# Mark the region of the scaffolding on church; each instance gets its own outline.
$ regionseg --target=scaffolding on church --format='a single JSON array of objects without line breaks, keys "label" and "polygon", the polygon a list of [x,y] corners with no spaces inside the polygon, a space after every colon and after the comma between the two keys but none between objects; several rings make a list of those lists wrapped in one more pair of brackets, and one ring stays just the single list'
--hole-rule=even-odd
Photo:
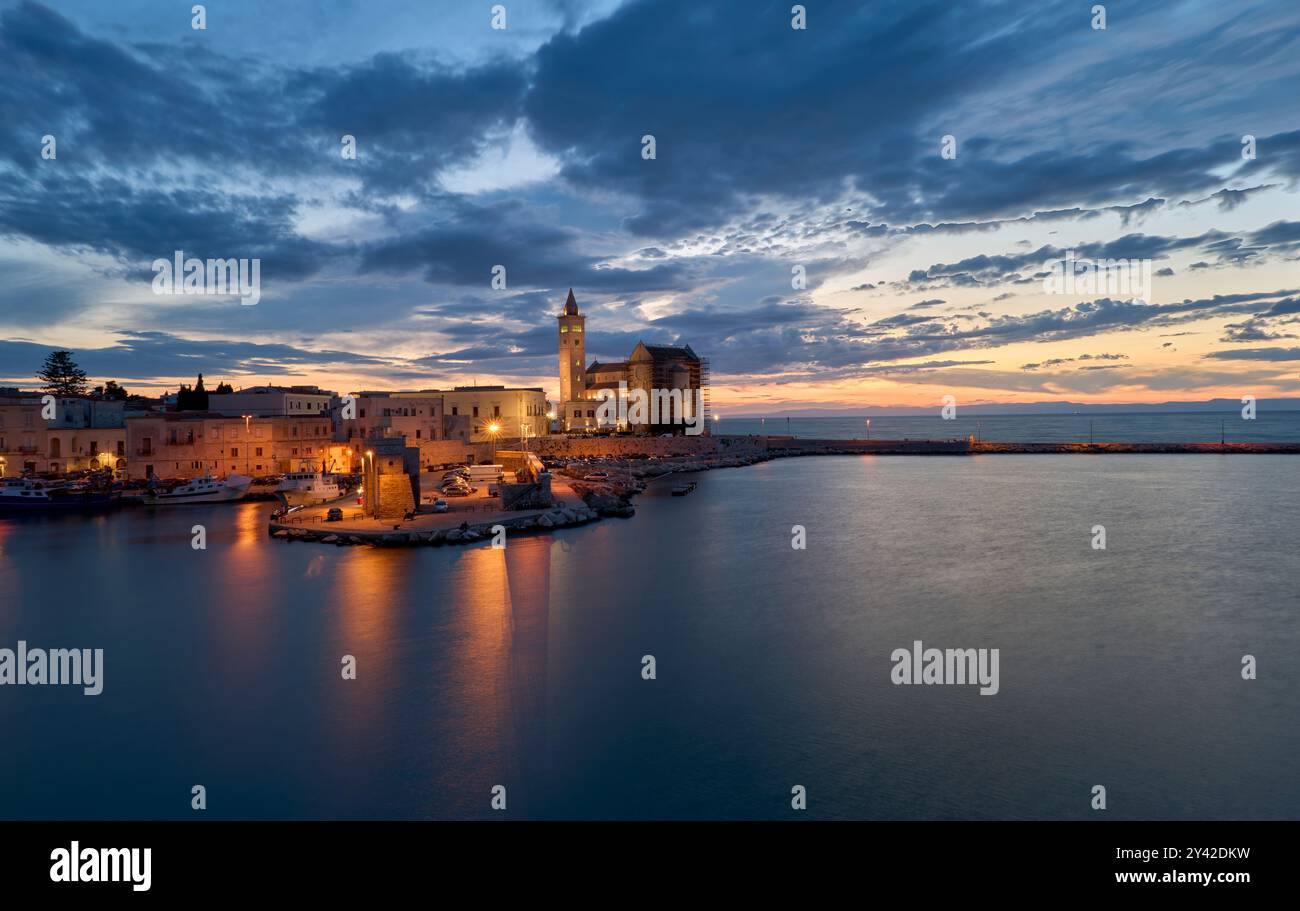
[{"label": "scaffolding on church", "polygon": [[710,361],[708,357],[700,357],[700,386],[704,425],[704,434],[712,434],[712,421],[710,391],[711,381]]}]

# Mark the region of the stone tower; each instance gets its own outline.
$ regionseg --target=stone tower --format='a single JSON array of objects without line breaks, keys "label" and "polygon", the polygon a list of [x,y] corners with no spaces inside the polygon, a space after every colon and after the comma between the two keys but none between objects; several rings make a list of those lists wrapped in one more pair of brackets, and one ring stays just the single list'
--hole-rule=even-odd
[{"label": "stone tower", "polygon": [[560,381],[560,400],[565,404],[585,398],[586,371],[585,352],[585,316],[580,315],[572,289],[570,289],[563,311],[558,317]]}]

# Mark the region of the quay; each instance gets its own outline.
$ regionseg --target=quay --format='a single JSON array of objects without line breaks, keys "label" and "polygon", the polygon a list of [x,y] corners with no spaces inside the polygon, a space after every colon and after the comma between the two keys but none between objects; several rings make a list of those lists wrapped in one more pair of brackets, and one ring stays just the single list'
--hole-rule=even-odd
[{"label": "quay", "polygon": [[[678,437],[668,439],[637,437],[558,437],[533,442],[551,464],[552,505],[526,509],[504,509],[500,499],[481,492],[469,497],[448,498],[449,510],[435,514],[426,505],[404,517],[375,518],[364,515],[354,499],[305,508],[270,520],[267,531],[273,538],[345,545],[420,546],[469,543],[493,538],[493,526],[505,526],[508,535],[539,533],[586,524],[606,516],[629,517],[635,512],[630,500],[646,483],[673,475],[753,465],[774,459],[819,456],[964,456],[1028,454],[1300,454],[1300,443],[1018,443],[960,440],[852,440],[741,436]],[[686,481],[673,485],[672,495],[683,496],[695,489],[695,482]],[[343,510],[342,521],[326,521],[330,506]]]},{"label": "quay", "polygon": [[[573,488],[561,481],[553,484],[554,505],[545,508],[510,510],[502,508],[499,499],[482,492],[466,497],[448,498],[449,509],[445,512],[419,511],[409,518],[397,519],[367,517],[353,497],[300,509],[286,515],[275,516],[268,522],[268,534],[275,539],[319,542],[338,545],[409,546],[434,546],[475,542],[493,538],[493,526],[503,526],[509,535],[545,532],[555,528],[583,525],[609,515],[622,515],[626,513],[588,506]],[[331,508],[341,509],[343,520],[326,521]]]}]

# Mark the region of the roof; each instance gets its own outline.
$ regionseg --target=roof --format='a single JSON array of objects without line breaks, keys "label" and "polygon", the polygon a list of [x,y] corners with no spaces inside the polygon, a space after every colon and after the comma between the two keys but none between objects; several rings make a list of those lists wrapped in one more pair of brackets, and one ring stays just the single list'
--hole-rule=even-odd
[{"label": "roof", "polygon": [[570,288],[568,294],[566,302],[563,309],[563,315],[570,316],[574,316],[579,315],[577,304],[572,288]]},{"label": "roof", "polygon": [[[699,363],[699,358],[689,346],[653,345],[647,345],[643,342],[638,342],[638,348],[643,348],[654,361],[673,360],[685,360]],[[635,358],[635,349],[633,354]]]},{"label": "roof", "polygon": [[626,369],[629,364],[625,361],[602,363],[598,361],[594,361],[587,368],[588,373],[604,370],[613,370]]}]

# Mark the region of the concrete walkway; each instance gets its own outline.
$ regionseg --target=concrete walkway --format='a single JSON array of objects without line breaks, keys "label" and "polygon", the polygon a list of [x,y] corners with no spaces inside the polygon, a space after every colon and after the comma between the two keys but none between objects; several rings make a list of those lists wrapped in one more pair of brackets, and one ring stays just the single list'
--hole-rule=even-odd
[{"label": "concrete walkway", "polygon": [[[432,499],[427,501],[413,519],[375,519],[364,515],[354,496],[322,505],[306,507],[270,521],[269,531],[273,534],[278,530],[307,531],[321,535],[329,534],[355,536],[371,539],[395,533],[412,533],[423,534],[458,529],[463,524],[478,527],[500,524],[509,526],[529,524],[542,515],[559,509],[578,510],[586,507],[564,478],[553,478],[552,492],[557,504],[547,509],[507,510],[500,508],[500,498],[486,496],[486,485],[469,497],[445,497],[450,509],[443,513],[428,512]],[[328,509],[339,507],[345,516],[342,521],[325,522]]]}]

